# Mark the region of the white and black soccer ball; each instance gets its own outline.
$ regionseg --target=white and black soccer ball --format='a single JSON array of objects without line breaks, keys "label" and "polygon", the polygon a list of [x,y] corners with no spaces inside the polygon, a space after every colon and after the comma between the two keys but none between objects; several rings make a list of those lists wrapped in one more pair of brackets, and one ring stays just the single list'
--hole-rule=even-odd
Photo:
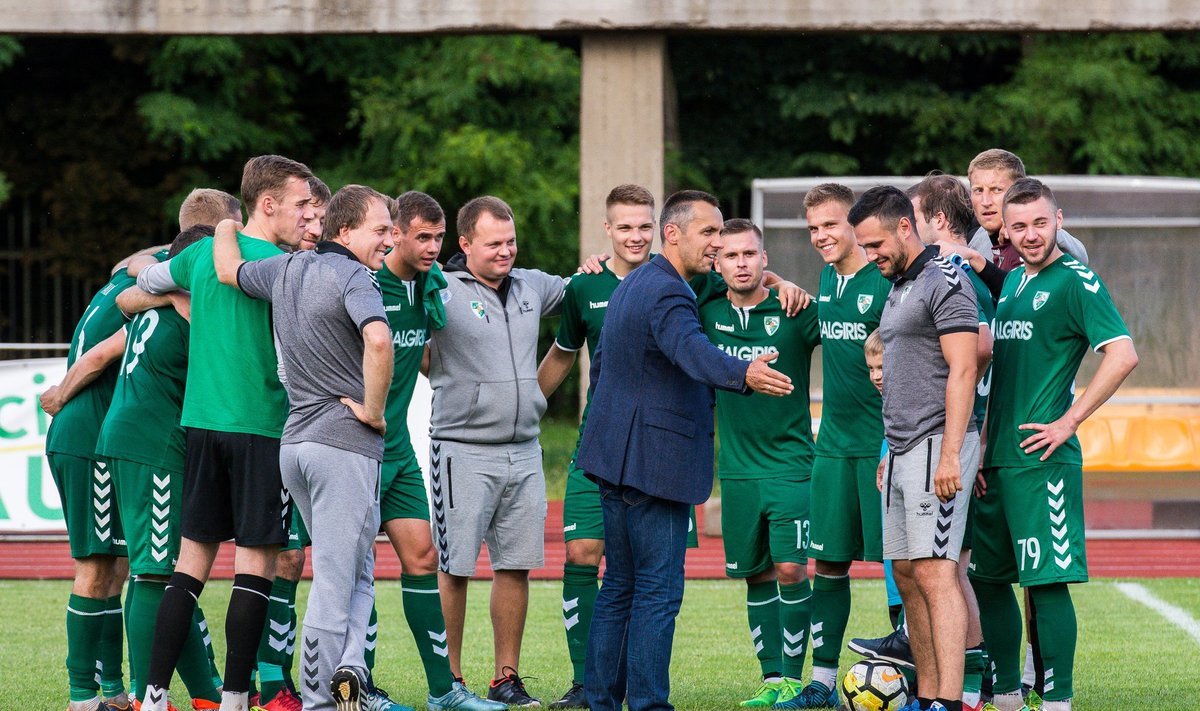
[{"label": "white and black soccer ball", "polygon": [[906,680],[902,672],[895,666],[889,663],[876,660],[863,660],[853,665],[843,677],[842,688],[846,701],[846,707],[852,711],[897,711],[909,703],[909,693]]}]

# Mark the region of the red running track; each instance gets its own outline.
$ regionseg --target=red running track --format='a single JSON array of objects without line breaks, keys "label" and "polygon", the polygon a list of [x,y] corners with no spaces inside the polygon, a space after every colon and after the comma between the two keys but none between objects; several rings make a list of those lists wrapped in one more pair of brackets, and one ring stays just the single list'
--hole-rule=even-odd
[{"label": "red running track", "polygon": [[[1094,577],[1200,577],[1200,539],[1152,539],[1148,540],[1088,540],[1087,547],[1090,574]],[[67,542],[24,542],[18,541],[0,542],[0,579],[69,579],[74,575]],[[561,501],[550,502],[545,532],[546,565],[530,574],[533,579],[561,579],[564,557]],[[700,535],[700,548],[688,551],[684,574],[690,579],[724,578],[724,560],[720,538]],[[399,579],[399,562],[387,543],[379,543],[377,547],[377,577],[381,579]],[[232,578],[233,545],[225,544],[218,556],[213,577]],[[882,578],[882,565],[874,563],[854,563],[851,576],[861,578]],[[491,578],[485,547],[479,559],[476,576],[482,579]],[[703,530],[703,509],[697,509],[699,528]],[[306,577],[311,576],[311,567],[307,567]]]}]

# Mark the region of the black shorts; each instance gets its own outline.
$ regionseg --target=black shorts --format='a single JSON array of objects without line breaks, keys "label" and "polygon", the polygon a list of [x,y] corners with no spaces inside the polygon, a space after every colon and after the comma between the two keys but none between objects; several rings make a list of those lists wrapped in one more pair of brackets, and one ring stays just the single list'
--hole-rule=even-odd
[{"label": "black shorts", "polygon": [[281,545],[287,541],[291,512],[291,499],[282,483],[279,462],[280,440],[253,434],[224,432],[188,427],[185,478],[183,490],[181,532],[183,537],[200,542],[219,542],[232,539],[240,546]]}]

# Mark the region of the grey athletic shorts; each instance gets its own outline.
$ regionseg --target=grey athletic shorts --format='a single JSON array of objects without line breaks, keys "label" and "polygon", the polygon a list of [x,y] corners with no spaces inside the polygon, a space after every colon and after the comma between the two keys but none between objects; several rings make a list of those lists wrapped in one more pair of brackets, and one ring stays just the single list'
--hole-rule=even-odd
[{"label": "grey athletic shorts", "polygon": [[960,453],[960,460],[962,489],[952,501],[942,503],[934,492],[933,479],[940,456],[942,434],[934,435],[920,442],[903,454],[889,453],[885,464],[883,498],[884,507],[883,556],[886,560],[914,560],[926,558],[946,558],[957,562],[967,521],[968,506],[976,476],[979,457],[979,438],[977,432],[967,432]]},{"label": "grey athletic shorts", "polygon": [[547,507],[541,449],[537,438],[525,442],[509,444],[469,444],[444,440],[431,440],[430,498],[433,508],[433,534],[440,570],[455,576],[470,576],[474,574],[481,542],[486,542],[492,570],[533,570],[544,565],[544,527]]}]

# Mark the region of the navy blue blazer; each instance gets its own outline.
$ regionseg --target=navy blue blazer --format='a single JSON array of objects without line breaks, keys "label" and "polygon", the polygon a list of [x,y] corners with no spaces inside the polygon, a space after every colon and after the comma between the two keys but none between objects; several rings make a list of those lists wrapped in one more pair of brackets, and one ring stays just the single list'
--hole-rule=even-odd
[{"label": "navy blue blazer", "polygon": [[711,343],[702,330],[695,294],[665,257],[660,255],[624,278],[609,300],[599,344],[591,365],[591,404],[575,465],[591,476],[616,485],[627,485],[659,498],[692,504],[703,503],[711,494],[713,479],[714,388],[745,392],[745,375],[750,363],[728,355]]}]

